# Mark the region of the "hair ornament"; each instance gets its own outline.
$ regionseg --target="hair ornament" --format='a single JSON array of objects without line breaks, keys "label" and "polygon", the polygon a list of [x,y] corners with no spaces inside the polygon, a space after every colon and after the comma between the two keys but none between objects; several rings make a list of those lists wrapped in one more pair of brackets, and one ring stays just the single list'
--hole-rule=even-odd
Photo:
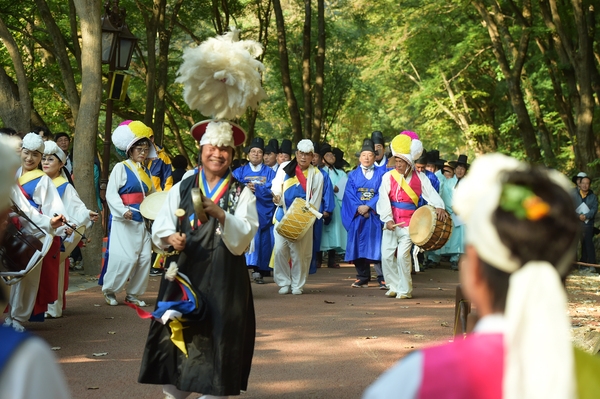
[{"label": "hair ornament", "polygon": [[529,187],[507,183],[503,185],[500,201],[500,206],[504,211],[513,213],[519,220],[527,219],[531,221],[537,221],[548,215],[550,208],[549,204],[544,201],[532,191]]}]

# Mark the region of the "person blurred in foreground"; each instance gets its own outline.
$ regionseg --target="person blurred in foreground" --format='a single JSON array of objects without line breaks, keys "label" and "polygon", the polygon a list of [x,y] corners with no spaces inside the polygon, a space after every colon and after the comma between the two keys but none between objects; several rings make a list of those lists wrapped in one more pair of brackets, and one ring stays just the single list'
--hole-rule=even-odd
[{"label": "person blurred in foreground", "polygon": [[[20,399],[33,398],[66,399],[71,397],[67,387],[63,373],[56,363],[55,357],[47,343],[41,339],[23,331],[17,331],[9,326],[0,326],[0,398]],[[3,242],[5,231],[7,225],[6,221],[11,208],[10,193],[15,185],[14,179],[16,170],[19,165],[19,160],[8,137],[0,135],[0,188],[0,242]],[[0,278],[0,309],[4,309],[7,305],[9,294],[9,286]]]},{"label": "person blurred in foreground", "polygon": [[572,347],[566,292],[562,281],[569,272],[577,242],[578,224],[570,194],[571,184],[561,173],[528,165],[501,154],[489,154],[477,159],[455,193],[454,209],[466,222],[466,249],[459,272],[462,290],[477,310],[479,319],[472,333],[462,340],[414,352],[381,376],[364,394],[363,399],[388,398],[509,398],[546,399],[593,398],[600,392],[600,360]]}]

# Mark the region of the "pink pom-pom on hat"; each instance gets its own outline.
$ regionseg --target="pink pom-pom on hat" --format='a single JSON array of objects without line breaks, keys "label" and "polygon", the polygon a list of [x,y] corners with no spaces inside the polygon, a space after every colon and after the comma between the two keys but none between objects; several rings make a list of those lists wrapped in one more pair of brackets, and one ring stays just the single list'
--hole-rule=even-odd
[{"label": "pink pom-pom on hat", "polygon": [[[153,134],[152,129],[144,124],[143,122],[139,121],[126,120],[120,124],[112,133],[112,141],[116,148],[126,153],[135,143],[145,138],[149,139]],[[151,144],[148,158],[156,158],[157,154],[153,144],[152,146]]]}]

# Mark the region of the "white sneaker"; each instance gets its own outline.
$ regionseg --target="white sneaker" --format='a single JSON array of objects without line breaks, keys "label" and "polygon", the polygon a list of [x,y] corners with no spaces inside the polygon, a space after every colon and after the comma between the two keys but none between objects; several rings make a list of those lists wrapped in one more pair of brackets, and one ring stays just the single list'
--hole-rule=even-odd
[{"label": "white sneaker", "polygon": [[14,320],[7,316],[3,324],[4,327],[9,327],[14,329],[15,331],[20,332],[24,332],[25,328],[16,320]]},{"label": "white sneaker", "polygon": [[116,297],[114,293],[104,293],[104,295],[106,303],[110,305],[111,306],[117,306],[118,304]]},{"label": "white sneaker", "polygon": [[389,290],[384,294],[389,297],[394,298],[396,297],[397,293],[393,291],[391,289]]},{"label": "white sneaker", "polygon": [[284,286],[280,288],[278,292],[283,295],[291,293],[290,292],[290,286]]},{"label": "white sneaker", "polygon": [[303,290],[301,289],[293,289],[292,292],[293,295],[299,295],[303,294]]},{"label": "white sneaker", "polygon": [[412,295],[410,294],[405,294],[397,296],[397,298],[402,299],[411,299],[412,297]]},{"label": "white sneaker", "polygon": [[140,307],[144,307],[148,305],[144,302],[145,301],[139,299],[135,296],[131,295],[127,295],[125,299],[125,302],[131,303]]}]

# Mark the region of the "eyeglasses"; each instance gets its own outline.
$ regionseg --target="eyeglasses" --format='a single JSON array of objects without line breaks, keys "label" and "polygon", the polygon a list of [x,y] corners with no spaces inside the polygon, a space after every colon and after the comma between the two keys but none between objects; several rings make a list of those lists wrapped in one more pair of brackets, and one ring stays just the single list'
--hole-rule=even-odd
[{"label": "eyeglasses", "polygon": [[133,150],[139,153],[149,153],[149,147],[134,147]]}]

